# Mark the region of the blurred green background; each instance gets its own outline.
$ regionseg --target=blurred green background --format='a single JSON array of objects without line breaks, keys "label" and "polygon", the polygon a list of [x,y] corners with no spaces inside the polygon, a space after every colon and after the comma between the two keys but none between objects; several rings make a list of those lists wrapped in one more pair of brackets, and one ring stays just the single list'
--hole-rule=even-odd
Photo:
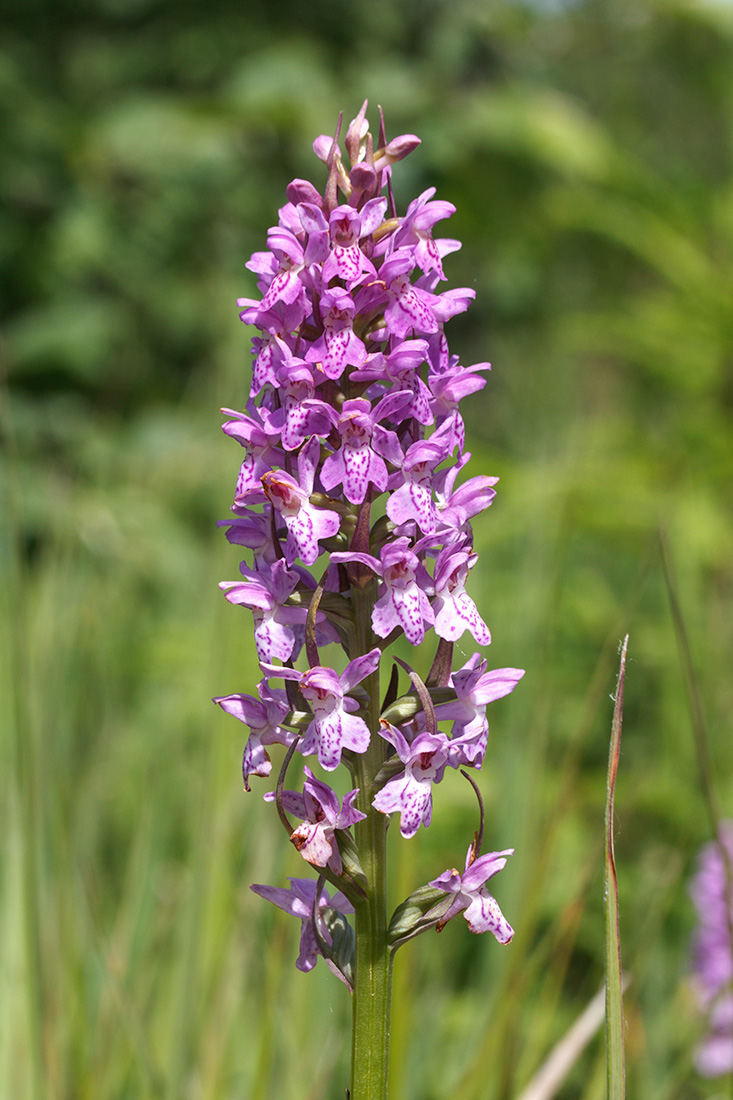
[{"label": "blurred green background", "polygon": [[[4,280],[2,359],[2,792],[3,849],[0,951],[0,1097],[16,1100],[337,1100],[348,1080],[348,996],[322,964],[308,976],[294,971],[298,928],[248,891],[250,881],[280,884],[303,868],[257,786],[245,797],[238,774],[245,730],[210,705],[210,696],[250,690],[256,679],[250,616],[224,604],[215,582],[237,576],[238,556],[214,525],[227,514],[240,454],[220,432],[219,406],[243,406],[248,391],[250,335],[237,319],[235,297],[257,293],[244,261],[262,246],[292,176],[325,179],[310,142],[369,101],[384,106],[389,136],[415,131],[424,143],[395,173],[400,204],[432,185],[459,209],[444,231],[465,243],[445,264],[450,284],[475,286],[477,303],[447,331],[463,362],[493,360],[487,389],[466,404],[474,471],[502,476],[496,504],[474,524],[481,559],[472,590],[494,636],[489,663],[528,669],[516,695],[493,706],[490,750],[480,779],[487,805],[487,848],[517,847],[495,890],[517,936],[509,949],[469,934],[463,920],[405,947],[396,958],[393,1090],[394,1100],[513,1100],[600,986],[603,972],[602,823],[607,748],[620,637],[631,633],[617,817],[630,1096],[659,1100],[721,1096],[721,1083],[702,1081],[692,1063],[700,1023],[688,981],[692,913],[685,883],[709,828],[697,773],[689,707],[661,564],[659,530],[667,534],[723,811],[733,815],[731,468],[733,333],[733,4],[719,0],[583,0],[532,5],[518,0],[278,0],[58,0],[53,5],[7,0],[0,56],[0,251]],[[433,828],[395,845],[394,901],[462,858],[477,815],[466,785],[456,775],[438,787]],[[605,1096],[603,1038],[597,1033],[558,1092],[566,1100]]]}]

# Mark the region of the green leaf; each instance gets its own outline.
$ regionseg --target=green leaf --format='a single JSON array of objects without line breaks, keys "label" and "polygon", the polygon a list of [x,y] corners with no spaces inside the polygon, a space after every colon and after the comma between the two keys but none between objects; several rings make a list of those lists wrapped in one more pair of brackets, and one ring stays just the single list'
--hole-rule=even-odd
[{"label": "green leaf", "polygon": [[358,849],[350,833],[346,830],[337,829],[335,833],[344,872],[362,888],[366,888],[368,884],[360,862]]},{"label": "green leaf", "polygon": [[[384,720],[398,725],[403,722],[408,720],[423,710],[423,705],[416,692],[411,692],[395,700],[380,716]],[[434,704],[454,701],[456,697],[455,691],[450,688],[428,688],[430,698]]]},{"label": "green leaf", "polygon": [[[319,911],[317,919],[313,920],[313,929],[322,955],[333,963],[342,976],[349,989],[353,991],[355,946],[354,930],[343,913],[329,906],[325,906]],[[323,933],[321,922],[330,935],[331,943],[329,944]]]},{"label": "green leaf", "polygon": [[400,757],[395,753],[387,759],[380,769],[372,782],[370,789],[372,796],[384,787],[388,781],[404,770],[405,766]]},{"label": "green leaf", "polygon": [[395,948],[429,928],[434,927],[448,909],[453,899],[443,891],[426,884],[413,892],[394,912],[388,928],[388,939],[391,946]]}]

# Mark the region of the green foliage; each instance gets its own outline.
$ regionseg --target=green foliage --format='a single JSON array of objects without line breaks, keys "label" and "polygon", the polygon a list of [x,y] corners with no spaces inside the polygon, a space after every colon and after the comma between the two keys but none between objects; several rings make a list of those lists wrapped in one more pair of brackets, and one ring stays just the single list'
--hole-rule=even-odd
[{"label": "green foliage", "polygon": [[[234,578],[239,558],[213,525],[226,515],[238,457],[218,431],[217,407],[246,401],[249,339],[236,318],[235,297],[256,292],[244,262],[262,242],[290,178],[322,172],[309,141],[357,111],[364,96],[384,107],[390,134],[417,132],[424,142],[397,179],[400,202],[432,184],[459,209],[448,231],[466,243],[446,264],[451,284],[476,286],[478,301],[451,337],[466,363],[492,358],[496,371],[471,405],[468,432],[476,470],[502,475],[497,502],[475,525],[482,566],[471,590],[494,633],[493,665],[524,665],[528,674],[507,709],[497,702],[481,785],[487,808],[487,848],[517,847],[502,877],[500,903],[518,934],[506,950],[468,935],[463,921],[404,946],[395,962],[394,1096],[400,1100],[503,1100],[517,1095],[603,982],[603,815],[607,738],[619,638],[631,633],[616,814],[629,1095],[661,1100],[715,1096],[691,1065],[697,1021],[687,975],[691,915],[684,884],[706,828],[687,704],[658,550],[657,528],[666,529],[698,677],[722,811],[733,816],[730,658],[733,629],[731,507],[733,300],[733,18],[729,5],[699,0],[589,0],[553,5],[465,0],[353,0],[352,4],[213,0],[87,0],[34,10],[10,4],[0,47],[0,258],[5,274],[3,337],[0,716],[5,834],[0,925],[0,1096],[20,1100],[342,1098],[348,1063],[348,996],[321,965],[309,976],[294,971],[298,930],[248,892],[249,881],[278,882],[301,871],[258,787],[246,798],[236,780],[243,732],[208,703],[209,696],[250,689],[257,675],[248,617],[223,604],[215,581]],[[432,829],[410,843],[393,836],[395,905],[448,866],[460,866],[477,823],[460,778],[442,783]],[[578,1060],[559,1095],[567,1100],[604,1096],[605,1058],[600,1033]]]}]

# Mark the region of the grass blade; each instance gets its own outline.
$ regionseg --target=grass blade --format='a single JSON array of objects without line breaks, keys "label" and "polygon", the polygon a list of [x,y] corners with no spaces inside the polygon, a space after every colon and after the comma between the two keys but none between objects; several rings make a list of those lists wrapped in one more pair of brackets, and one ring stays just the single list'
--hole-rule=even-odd
[{"label": "grass blade", "polygon": [[[695,669],[690,642],[681,605],[669,541],[665,531],[661,528],[659,532],[664,577],[688,702],[691,725],[694,741],[701,793],[705,804],[711,835],[721,840],[721,816],[713,776],[713,768],[710,756],[709,739],[703,708],[700,687]],[[721,845],[721,851],[725,852],[725,846]]]},{"label": "grass blade", "polygon": [[605,813],[605,874],[604,881],[605,903],[606,1035],[608,1092],[609,1100],[623,1100],[625,1093],[623,996],[623,982],[621,968],[618,895],[618,886],[614,854],[614,797],[620,750],[623,709],[623,700],[628,638],[627,633],[622,647],[614,706],[609,756]]}]

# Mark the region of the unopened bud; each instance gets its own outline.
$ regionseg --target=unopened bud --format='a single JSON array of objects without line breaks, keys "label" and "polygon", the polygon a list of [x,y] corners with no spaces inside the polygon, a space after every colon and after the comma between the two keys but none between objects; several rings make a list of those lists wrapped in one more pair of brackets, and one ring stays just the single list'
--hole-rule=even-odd
[{"label": "unopened bud", "polygon": [[407,134],[399,136],[391,141],[382,149],[375,151],[375,170],[380,171],[392,164],[405,158],[422,142],[416,135]]},{"label": "unopened bud", "polygon": [[322,205],[322,197],[314,185],[309,181],[301,179],[295,179],[287,186],[287,195],[288,199],[292,204],[297,205],[303,203],[308,203],[313,204],[320,208]]},{"label": "unopened bud", "polygon": [[378,177],[374,168],[366,160],[352,167],[349,175],[352,191],[350,198],[351,205],[358,207],[363,206],[363,201],[376,196],[377,182]]},{"label": "unopened bud", "polygon": [[345,139],[345,145],[352,167],[364,158],[366,147],[366,140],[369,129],[369,124],[365,116],[369,100],[365,100],[356,118],[350,124]]},{"label": "unopened bud", "polygon": [[[318,158],[325,163],[327,163],[334,140],[332,135],[321,135],[314,140],[312,148]],[[337,149],[337,155],[341,155]]]}]

